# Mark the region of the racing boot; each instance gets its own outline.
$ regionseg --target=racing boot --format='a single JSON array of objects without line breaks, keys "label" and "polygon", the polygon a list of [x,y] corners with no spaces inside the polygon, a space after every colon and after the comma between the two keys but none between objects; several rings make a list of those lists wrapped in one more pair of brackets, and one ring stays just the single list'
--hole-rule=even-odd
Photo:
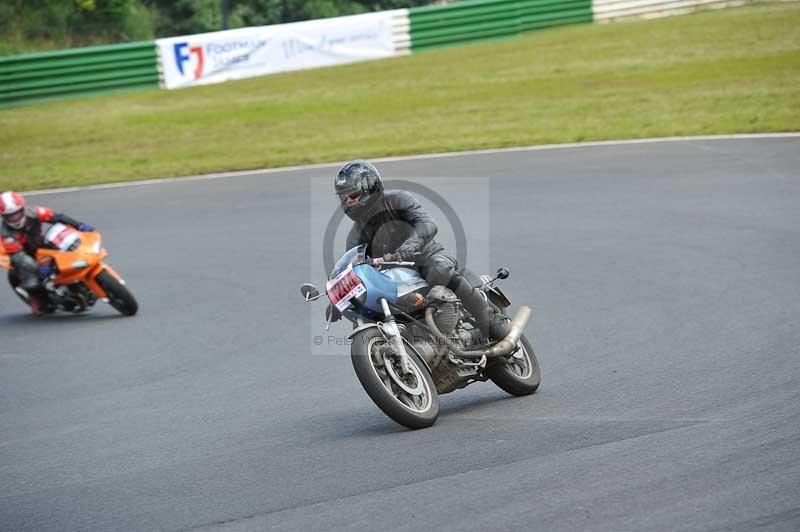
[{"label": "racing boot", "polygon": [[488,301],[479,291],[472,287],[468,281],[462,277],[456,285],[454,291],[464,306],[476,320],[479,329],[484,336],[497,340],[503,340],[511,331],[510,321],[503,317],[497,308]]},{"label": "racing boot", "polygon": [[46,310],[46,306],[43,302],[41,297],[37,294],[33,292],[29,292],[29,298],[28,303],[30,307],[32,312],[35,316],[40,317],[44,315]]},{"label": "racing boot", "polygon": [[40,288],[35,289],[28,289],[28,303],[34,316],[40,317],[46,314],[50,314],[54,312],[55,308],[49,299],[45,291]]}]

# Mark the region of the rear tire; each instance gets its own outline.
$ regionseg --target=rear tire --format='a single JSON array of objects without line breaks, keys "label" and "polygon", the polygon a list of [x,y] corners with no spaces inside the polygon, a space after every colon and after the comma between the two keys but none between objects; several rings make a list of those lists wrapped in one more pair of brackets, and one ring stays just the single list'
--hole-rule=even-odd
[{"label": "rear tire", "polygon": [[[532,394],[538,389],[541,379],[541,373],[538,361],[531,344],[523,334],[520,339],[521,348],[514,355],[522,355],[523,359],[512,355],[496,361],[493,365],[484,372],[496,385],[508,393],[515,396],[523,396]],[[465,269],[462,274],[473,287],[481,286],[481,282],[479,277],[471,271]],[[501,312],[505,312],[505,308],[498,306],[491,296],[487,295],[489,299]],[[523,366],[530,366],[530,371],[526,370]]]},{"label": "rear tire", "polygon": [[538,389],[541,381],[541,373],[538,361],[531,344],[523,334],[519,340],[520,349],[512,355],[496,361],[494,365],[486,370],[485,374],[499,387],[508,393],[515,396],[524,396],[532,394]]},{"label": "rear tire", "polygon": [[107,271],[102,271],[95,279],[96,281],[107,294],[110,305],[122,314],[126,316],[132,316],[136,314],[138,310],[138,304],[136,300],[129,290]]},{"label": "rear tire", "polygon": [[364,389],[376,405],[389,417],[401,425],[414,430],[430,427],[435,423],[439,413],[439,397],[427,367],[406,342],[406,348],[412,367],[411,373],[404,375],[404,385],[413,389],[419,389],[419,393],[413,394],[401,388],[395,379],[400,373],[398,363],[399,357],[391,352],[388,343],[377,328],[370,328],[359,333],[354,337],[351,347],[351,359],[356,374]]}]

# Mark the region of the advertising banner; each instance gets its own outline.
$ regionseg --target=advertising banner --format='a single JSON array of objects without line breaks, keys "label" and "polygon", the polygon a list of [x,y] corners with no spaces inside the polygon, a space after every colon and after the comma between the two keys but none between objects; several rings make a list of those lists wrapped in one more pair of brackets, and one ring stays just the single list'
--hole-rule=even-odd
[{"label": "advertising banner", "polygon": [[159,52],[162,77],[165,88],[172,89],[263,75],[279,72],[319,67],[364,60],[378,59],[396,55],[392,35],[392,18],[394,10],[366,14],[277,25],[254,27],[195,35],[160,39],[156,41]]}]

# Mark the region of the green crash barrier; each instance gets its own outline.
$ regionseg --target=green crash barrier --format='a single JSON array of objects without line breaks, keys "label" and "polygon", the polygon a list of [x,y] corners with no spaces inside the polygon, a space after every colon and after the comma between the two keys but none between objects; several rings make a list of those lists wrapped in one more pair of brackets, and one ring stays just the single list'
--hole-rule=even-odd
[{"label": "green crash barrier", "polygon": [[[632,17],[671,14],[706,6],[720,6],[739,3],[720,0],[466,0],[443,5],[435,5],[394,11],[396,53],[416,52],[477,41],[512,37],[527,31],[563,25]],[[117,92],[158,88],[160,84],[157,50],[154,40],[116,45],[100,46],[0,58],[0,108],[31,102]],[[740,0],[745,3],[758,0]]]},{"label": "green crash barrier", "polygon": [[141,42],[104,46],[98,46],[6,57],[0,57],[0,108],[38,101],[133,90],[154,89],[159,87],[156,47],[154,41]]},{"label": "green crash barrier", "polygon": [[592,0],[468,0],[442,6],[432,6],[409,9],[411,48],[413,52],[479,40],[502,38],[516,35],[524,31],[560,25],[592,21]]}]

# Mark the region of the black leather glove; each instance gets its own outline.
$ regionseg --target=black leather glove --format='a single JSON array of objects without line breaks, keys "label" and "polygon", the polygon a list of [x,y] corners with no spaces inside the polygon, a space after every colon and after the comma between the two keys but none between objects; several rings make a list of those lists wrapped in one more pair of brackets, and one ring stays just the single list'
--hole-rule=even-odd
[{"label": "black leather glove", "polygon": [[401,247],[397,249],[394,255],[397,261],[413,261],[415,262],[420,253],[414,249],[409,248],[405,248]]}]

